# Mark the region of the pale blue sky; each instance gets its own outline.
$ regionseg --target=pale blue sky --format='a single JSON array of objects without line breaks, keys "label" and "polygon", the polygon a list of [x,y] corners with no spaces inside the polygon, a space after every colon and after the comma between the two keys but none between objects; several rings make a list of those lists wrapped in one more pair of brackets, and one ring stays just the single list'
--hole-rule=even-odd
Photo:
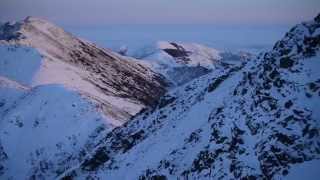
[{"label": "pale blue sky", "polygon": [[115,24],[213,24],[234,25],[243,24],[247,25],[282,24],[293,24],[313,18],[316,14],[320,12],[320,0],[0,0],[0,21],[17,20],[22,19],[29,15],[43,17],[62,25],[81,26],[89,26]]}]

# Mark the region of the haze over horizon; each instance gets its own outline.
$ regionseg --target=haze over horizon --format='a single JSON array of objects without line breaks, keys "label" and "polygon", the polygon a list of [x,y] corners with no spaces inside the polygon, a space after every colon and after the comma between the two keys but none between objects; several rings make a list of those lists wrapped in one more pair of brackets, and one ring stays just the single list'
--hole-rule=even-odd
[{"label": "haze over horizon", "polygon": [[234,0],[202,0],[198,1],[186,0],[177,0],[173,1],[165,0],[157,0],[153,1],[147,0],[93,0],[89,1],[81,0],[57,0],[53,1],[47,0],[25,0],[21,2],[20,0],[2,0],[0,3],[0,22],[21,20],[28,16],[34,16],[44,18],[64,26],[95,26],[115,24],[208,24],[231,25],[290,25],[313,18],[320,11],[320,1],[316,0],[309,0],[305,1],[297,0],[263,0],[259,1],[251,0],[244,0],[240,1]]}]

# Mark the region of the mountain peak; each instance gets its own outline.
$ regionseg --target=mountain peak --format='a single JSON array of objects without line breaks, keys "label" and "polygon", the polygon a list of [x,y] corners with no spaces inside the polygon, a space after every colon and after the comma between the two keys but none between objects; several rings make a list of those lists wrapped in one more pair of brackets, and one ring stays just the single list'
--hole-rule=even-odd
[{"label": "mountain peak", "polygon": [[2,25],[0,29],[0,40],[9,41],[16,41],[24,39],[26,41],[28,38],[29,40],[34,39],[33,36],[34,35],[46,34],[48,36],[60,36],[65,33],[62,28],[60,28],[52,23],[44,19],[36,17],[29,16],[24,19],[20,21],[16,22],[7,22]]},{"label": "mountain peak", "polygon": [[39,20],[44,20],[42,18],[33,16],[27,16],[24,20],[24,21],[28,21]]},{"label": "mountain peak", "polygon": [[18,22],[22,24],[27,24],[37,26],[41,26],[54,27],[58,28],[59,27],[50,21],[46,19],[39,17],[29,16],[24,19]]}]

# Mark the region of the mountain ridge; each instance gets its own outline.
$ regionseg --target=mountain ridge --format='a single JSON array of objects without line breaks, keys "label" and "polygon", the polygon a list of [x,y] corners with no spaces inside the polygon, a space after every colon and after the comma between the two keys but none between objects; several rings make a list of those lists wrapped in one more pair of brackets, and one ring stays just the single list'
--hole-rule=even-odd
[{"label": "mountain ridge", "polygon": [[[179,177],[186,179],[285,179],[292,168],[312,160],[318,165],[320,161],[320,115],[316,108],[320,105],[319,98],[320,94],[319,73],[320,33],[319,16],[313,21],[307,22],[297,25],[275,44],[273,50],[262,54],[242,67],[235,69],[224,68],[203,76],[181,87],[167,93],[160,101],[157,107],[146,111],[138,115],[124,126],[116,129],[107,135],[97,148],[96,152],[76,168],[63,174],[66,178],[127,179],[170,179]],[[303,176],[304,171],[300,171],[298,178]],[[317,173],[312,175],[317,178]],[[97,157],[106,157],[102,159]]]},{"label": "mountain ridge", "polygon": [[[49,84],[54,83],[59,84],[63,84],[71,88],[83,91],[85,96],[88,95],[100,100],[97,102],[103,102],[102,107],[106,104],[120,108],[115,99],[123,99],[128,104],[132,104],[132,110],[127,113],[125,109],[121,109],[124,116],[114,118],[124,121],[141,110],[144,106],[153,104],[165,90],[166,83],[164,79],[159,75],[135,61],[129,60],[106,49],[100,48],[93,44],[84,40],[78,38],[58,27],[42,19],[32,17],[28,17],[24,20],[13,24],[7,23],[3,25],[0,35],[0,44],[30,46],[38,50],[43,57],[42,65],[34,82],[34,86],[44,84]],[[110,116],[117,113],[112,112],[112,107],[106,106],[105,113]],[[73,77],[67,79],[60,75]],[[68,79],[73,79],[74,83]]]}]

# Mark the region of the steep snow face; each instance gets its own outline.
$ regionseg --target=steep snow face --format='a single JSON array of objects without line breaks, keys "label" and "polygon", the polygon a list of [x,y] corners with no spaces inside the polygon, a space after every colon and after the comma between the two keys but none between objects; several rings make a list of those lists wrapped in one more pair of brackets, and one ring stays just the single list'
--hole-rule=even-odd
[{"label": "steep snow face", "polygon": [[42,59],[38,52],[32,48],[24,47],[17,48],[12,46],[6,46],[0,45],[0,53],[1,57],[0,62],[0,76],[4,76],[10,79],[12,79],[22,84],[28,85],[30,86],[37,71],[39,70]]},{"label": "steep snow face", "polygon": [[169,79],[173,85],[181,85],[186,83],[196,78],[206,74],[215,68],[223,63],[229,64],[240,63],[244,61],[249,59],[251,55],[247,53],[240,53],[236,54],[227,52],[224,52],[198,44],[194,43],[180,43],[172,42],[160,41],[153,47],[145,48],[135,53],[135,58],[142,59],[144,63],[153,69],[157,72],[161,73]]},{"label": "steep snow face", "polygon": [[[284,179],[293,175],[300,176],[304,173],[312,172],[320,157],[320,114],[318,110],[320,103],[320,36],[319,32],[320,24],[320,17],[315,20],[295,26],[282,40],[276,43],[274,49],[243,65],[236,67],[231,66],[222,68],[196,79],[191,82],[173,90],[166,94],[155,108],[146,110],[121,127],[115,129],[104,138],[94,152],[90,155],[80,164],[67,170],[58,177],[86,179],[86,178],[107,179],[174,179],[178,178],[193,179]],[[304,167],[313,167],[308,170]]]},{"label": "steep snow face", "polygon": [[0,108],[1,116],[0,139],[1,153],[3,157],[0,161],[1,170],[0,173],[4,179],[24,179],[27,177],[33,177],[42,178],[36,175],[45,172],[49,175],[58,172],[75,165],[81,162],[81,159],[87,151],[92,151],[95,145],[96,138],[99,138],[99,133],[110,130],[112,126],[105,123],[104,119],[97,111],[94,105],[85,100],[76,92],[69,91],[62,87],[54,85],[47,85],[34,88],[30,90],[24,90],[5,87],[0,88],[2,106]]},{"label": "steep snow face", "polygon": [[[310,179],[318,179],[320,175],[319,169],[320,165],[320,160],[318,159],[316,160],[314,160],[299,164],[293,167],[288,175],[285,179],[289,180],[293,180]],[[303,173],[306,172],[308,173]]]},{"label": "steep snow face", "polygon": [[88,101],[78,92],[69,90],[62,86],[58,85],[43,85],[34,87],[32,82],[35,75],[39,70],[42,59],[38,52],[32,48],[26,47],[0,46],[0,52],[1,56],[0,61],[0,177],[4,179],[23,179],[34,176],[38,173],[45,172],[49,175],[73,166],[80,163],[87,151],[92,151],[96,142],[99,138],[99,133],[103,134],[111,130],[114,126],[114,122],[104,117],[95,103]]},{"label": "steep snow face", "polygon": [[138,112],[146,106],[154,104],[157,100],[165,91],[166,84],[162,76],[155,73],[138,62],[129,60],[124,57],[114,53],[109,50],[100,48],[91,43],[77,38],[58,27],[44,20],[31,17],[29,17],[22,21],[12,24],[8,23],[4,24],[0,32],[0,44],[24,45],[36,48],[43,57],[39,70],[33,79],[32,86],[48,84],[62,84],[72,90],[79,91],[84,96],[96,103],[98,103],[108,118],[122,123]]}]

